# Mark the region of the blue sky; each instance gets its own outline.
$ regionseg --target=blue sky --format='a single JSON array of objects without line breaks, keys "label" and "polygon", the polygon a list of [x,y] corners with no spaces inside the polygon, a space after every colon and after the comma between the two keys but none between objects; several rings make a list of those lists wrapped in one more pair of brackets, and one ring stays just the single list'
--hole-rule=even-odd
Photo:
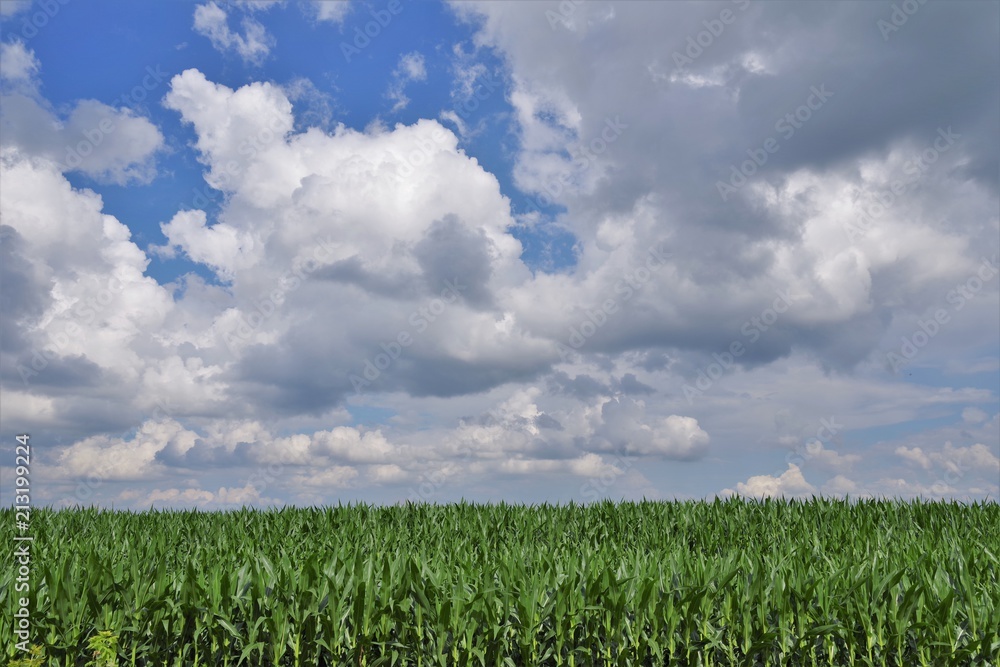
[{"label": "blue sky", "polygon": [[[472,137],[462,147],[499,178],[518,210],[527,211],[535,199],[518,192],[510,182],[514,131],[507,122],[511,111],[499,88],[492,91],[490,81],[502,82],[503,61],[484,50],[477,60],[487,67],[483,100],[455,100],[452,95],[455,44],[471,49],[472,31],[439,3],[399,3],[401,20],[387,26],[376,38],[383,48],[355,50],[356,33],[388,8],[372,3],[340,3],[348,7],[342,23],[332,28],[293,3],[270,8],[267,15],[268,32],[276,42],[266,61],[260,65],[214,52],[210,41],[191,34],[191,17],[166,1],[142,6],[131,2],[68,3],[60,7],[59,18],[30,41],[37,57],[52,65],[39,72],[41,87],[55,108],[87,97],[111,105],[120,104],[150,118],[157,126],[171,129],[170,151],[157,160],[163,176],[140,195],[134,187],[119,187],[78,174],[68,174],[74,186],[92,188],[103,196],[107,212],[129,222],[139,242],[163,243],[158,223],[170,218],[179,200],[209,199],[208,210],[215,213],[222,193],[205,187],[195,153],[183,149],[193,136],[174,114],[155,103],[167,80],[147,95],[131,93],[147,74],[146,68],[173,73],[196,67],[213,81],[235,88],[264,78],[284,85],[304,78],[315,86],[315,99],[303,100],[301,107],[361,131],[376,117],[388,124],[409,124],[451,109],[472,123],[486,123],[490,132]],[[550,271],[573,264],[571,233],[553,227],[543,232],[521,228],[513,230],[526,246],[525,260]],[[403,55],[413,52],[430,55],[426,79],[412,86],[410,104],[394,112],[394,101],[386,97],[387,84]],[[147,271],[158,280],[170,280],[199,267],[182,257],[166,261],[155,258]],[[3,33],[9,39],[19,36],[34,13],[25,12],[19,25],[15,18]],[[543,204],[541,208],[551,214],[561,207]],[[108,38],[117,45],[109,49]]]},{"label": "blue sky", "polygon": [[37,457],[38,500],[58,506],[92,502],[134,507],[473,499],[526,501],[785,495],[997,498],[1000,484],[1000,345],[997,4],[918,5],[817,3],[470,2],[363,1],[100,2],[0,0],[4,328],[0,332],[0,472],[10,480],[14,434],[49,444]]}]

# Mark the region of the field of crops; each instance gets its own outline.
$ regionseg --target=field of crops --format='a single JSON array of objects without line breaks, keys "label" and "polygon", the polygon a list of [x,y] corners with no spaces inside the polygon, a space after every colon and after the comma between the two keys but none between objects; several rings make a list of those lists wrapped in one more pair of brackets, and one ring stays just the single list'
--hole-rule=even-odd
[{"label": "field of crops", "polygon": [[[34,510],[30,595],[32,643],[43,646],[45,665],[85,665],[94,654],[87,644],[105,630],[105,652],[117,653],[118,665],[718,665],[998,665],[1000,651],[1000,505],[873,501],[749,502],[733,499],[706,503],[604,503],[586,506],[426,505],[252,511],[128,513],[92,510]],[[7,558],[0,580],[2,662],[25,656],[13,650],[14,567]],[[13,545],[14,511],[0,509],[0,538]]]}]

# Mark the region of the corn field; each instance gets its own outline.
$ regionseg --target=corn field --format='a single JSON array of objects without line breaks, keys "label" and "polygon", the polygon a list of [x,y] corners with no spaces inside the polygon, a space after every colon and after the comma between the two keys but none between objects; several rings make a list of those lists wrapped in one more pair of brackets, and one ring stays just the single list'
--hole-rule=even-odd
[{"label": "corn field", "polygon": [[[885,501],[729,501],[655,502],[528,506],[467,504],[241,510],[221,513],[181,511],[34,510],[30,598],[32,643],[42,647],[45,665],[88,665],[88,641],[103,632],[117,638],[109,664],[149,666],[521,665],[797,665],[997,665],[1000,647],[1000,505]],[[14,571],[9,559],[0,576],[3,663],[24,657],[13,649]],[[13,545],[14,510],[0,510],[0,537]]]}]

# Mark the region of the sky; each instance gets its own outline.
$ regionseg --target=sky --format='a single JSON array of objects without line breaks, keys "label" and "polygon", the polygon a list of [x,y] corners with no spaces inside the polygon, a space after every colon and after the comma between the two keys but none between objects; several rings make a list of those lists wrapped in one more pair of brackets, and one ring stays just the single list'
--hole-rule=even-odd
[{"label": "sky", "polygon": [[16,437],[30,435],[31,504],[132,509],[459,501],[541,503],[729,497],[883,497],[998,501],[1000,487],[1000,4],[993,2],[693,2],[346,0],[153,1],[0,0],[0,505],[14,503]]}]

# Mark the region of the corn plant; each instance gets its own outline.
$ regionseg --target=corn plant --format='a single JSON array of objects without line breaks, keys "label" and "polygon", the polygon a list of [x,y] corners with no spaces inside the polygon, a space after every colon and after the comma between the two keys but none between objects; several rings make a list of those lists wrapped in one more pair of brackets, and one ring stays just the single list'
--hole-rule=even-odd
[{"label": "corn plant", "polygon": [[[647,502],[524,506],[473,504],[250,509],[227,512],[170,511],[126,512],[86,508],[33,511],[34,540],[30,591],[15,593],[13,568],[0,568],[0,658],[6,664],[241,667],[477,665],[481,667],[646,665],[660,667],[702,665],[999,667],[1000,659],[1000,505],[876,500],[747,501],[734,498],[709,502]],[[14,651],[13,615],[22,596],[28,595],[36,659]],[[0,540],[12,541],[13,509],[0,510]]]}]

